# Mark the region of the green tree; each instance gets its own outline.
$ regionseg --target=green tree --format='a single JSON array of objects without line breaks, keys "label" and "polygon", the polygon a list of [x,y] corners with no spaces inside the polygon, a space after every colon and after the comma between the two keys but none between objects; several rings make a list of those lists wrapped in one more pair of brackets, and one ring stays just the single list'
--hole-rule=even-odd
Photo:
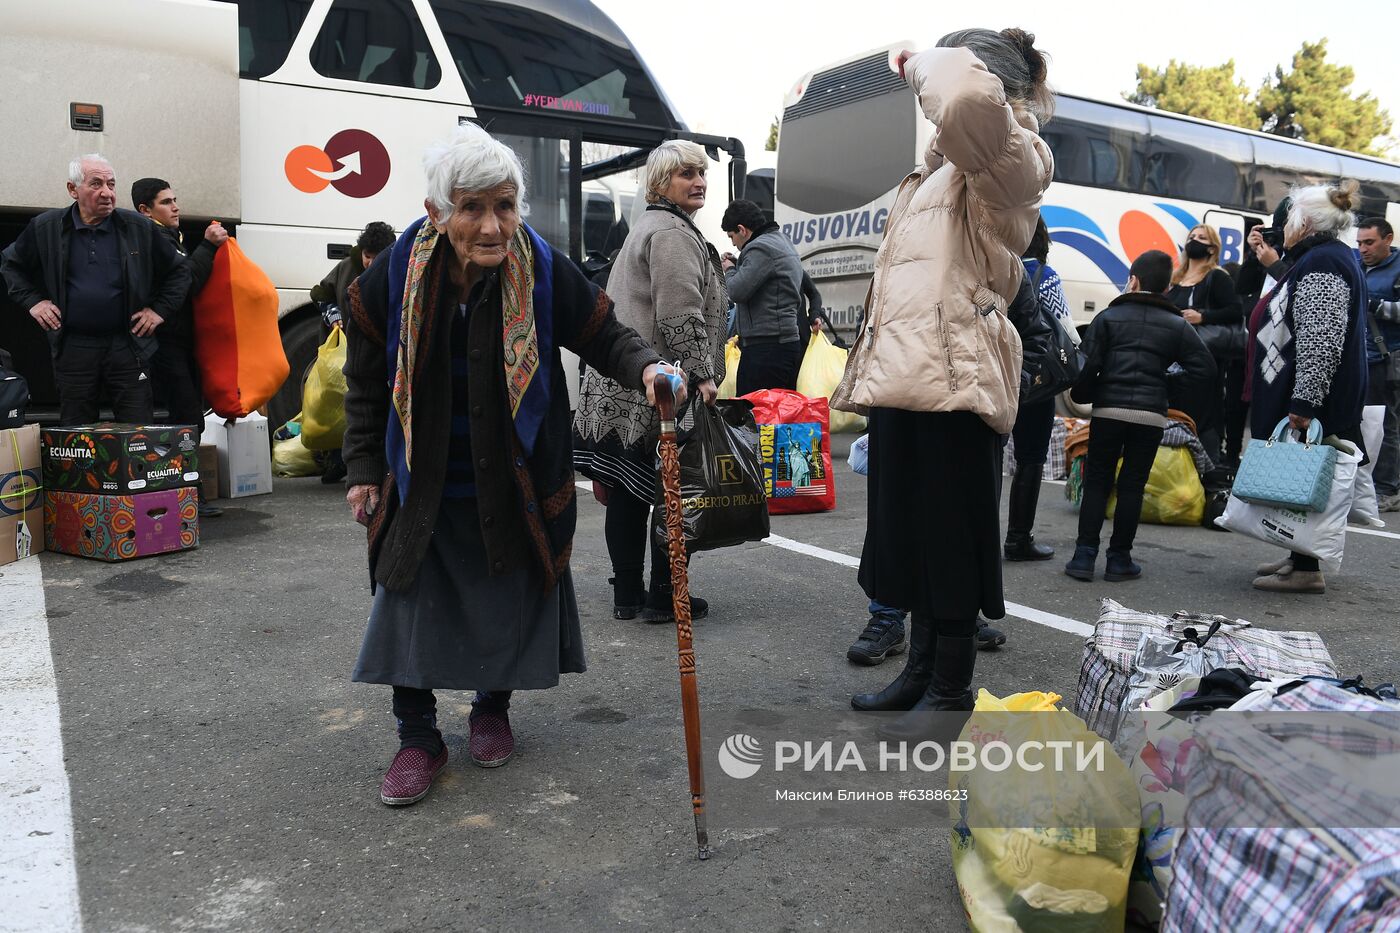
[{"label": "green tree", "polygon": [[778,145],[779,121],[777,117],[774,117],[770,127],[770,131],[764,147],[766,151],[776,151]]},{"label": "green tree", "polygon": [[1327,63],[1325,38],[1315,43],[1305,42],[1292,59],[1291,70],[1286,73],[1281,65],[1259,90],[1255,100],[1255,113],[1263,131],[1368,154],[1379,154],[1378,139],[1389,133],[1392,127],[1391,117],[1369,92],[1355,95],[1349,90],[1355,76],[1352,67]]},{"label": "green tree", "polygon": [[1138,65],[1136,90],[1123,96],[1136,104],[1252,129],[1258,128],[1247,86],[1235,76],[1234,60],[1213,67],[1192,65],[1172,59],[1165,68],[1153,69],[1143,63]]}]

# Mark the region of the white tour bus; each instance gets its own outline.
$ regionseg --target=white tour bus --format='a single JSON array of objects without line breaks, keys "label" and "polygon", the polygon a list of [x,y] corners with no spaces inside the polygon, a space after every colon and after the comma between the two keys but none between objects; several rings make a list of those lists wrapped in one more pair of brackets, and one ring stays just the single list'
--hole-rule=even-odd
[{"label": "white tour bus", "polygon": [[[1060,93],[1054,117],[1041,131],[1055,158],[1054,181],[1045,195],[1042,213],[1054,241],[1048,262],[1060,275],[1077,323],[1085,323],[1123,289],[1130,261],[1146,249],[1162,249],[1175,257],[1191,227],[1204,222],[1220,230],[1224,263],[1239,261],[1246,228],[1268,218],[1291,185],[1349,177],[1362,183],[1363,216],[1379,215],[1400,226],[1400,165],[1324,147],[1119,102],[1107,103]],[[842,331],[858,324],[887,217],[900,182],[923,157],[931,129],[908,86],[897,74],[894,57],[911,43],[898,43],[839,61],[806,75],[788,95],[780,126],[775,214],[820,290],[829,317]]]},{"label": "white tour bus", "polygon": [[[743,148],[738,140],[690,133],[625,35],[588,0],[129,0],[0,1],[0,121],[11,128],[0,141],[0,249],[9,245],[36,212],[71,203],[64,189],[67,162],[78,153],[102,152],[117,170],[119,206],[130,208],[129,185],[143,175],[165,178],[178,194],[187,237],[215,218],[234,228],[241,247],[267,272],[280,291],[282,333],[294,375],[268,408],[274,425],[300,408],[300,378],[320,341],[319,316],[308,295],[371,220],[384,220],[399,230],[423,212],[422,152],[461,121],[478,121],[514,148],[526,164],[532,227],[576,261],[603,249],[611,232],[638,209],[634,171],[659,142],[676,137],[698,140],[729,169],[731,198],[743,195]],[[34,415],[57,413],[47,346],[37,326],[0,290],[0,345],[12,352],[35,397]],[[717,231],[724,180],[714,176],[710,211]]]}]

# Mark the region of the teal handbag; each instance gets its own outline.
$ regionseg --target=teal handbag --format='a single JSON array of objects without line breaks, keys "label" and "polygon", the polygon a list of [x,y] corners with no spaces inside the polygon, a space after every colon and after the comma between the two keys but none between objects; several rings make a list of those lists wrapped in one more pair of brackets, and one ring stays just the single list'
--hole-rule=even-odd
[{"label": "teal handbag", "polygon": [[1338,451],[1334,447],[1321,444],[1322,426],[1316,418],[1312,421],[1303,442],[1294,442],[1288,433],[1287,418],[1280,421],[1269,439],[1251,439],[1231,490],[1235,497],[1251,503],[1320,513],[1325,508],[1332,488]]}]

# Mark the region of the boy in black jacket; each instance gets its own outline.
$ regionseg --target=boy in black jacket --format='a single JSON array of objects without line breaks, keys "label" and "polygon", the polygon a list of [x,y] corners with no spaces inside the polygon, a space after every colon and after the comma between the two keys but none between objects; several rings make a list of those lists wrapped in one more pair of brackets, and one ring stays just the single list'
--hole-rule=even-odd
[{"label": "boy in black jacket", "polygon": [[1177,308],[1162,295],[1169,289],[1173,262],[1166,253],[1150,249],[1133,262],[1125,291],[1092,321],[1085,338],[1086,365],[1071,395],[1075,401],[1094,405],[1089,444],[1083,472],[1083,490],[1075,554],[1064,570],[1068,576],[1090,582],[1094,577],[1101,529],[1119,457],[1124,461],[1117,479],[1117,501],[1104,578],[1113,582],[1138,578],[1142,568],[1131,560],[1131,550],[1140,518],[1144,489],[1167,423],[1168,397],[1167,372],[1174,362],[1181,366],[1192,389],[1210,385],[1215,373],[1214,361],[1191,324],[1186,322]]}]

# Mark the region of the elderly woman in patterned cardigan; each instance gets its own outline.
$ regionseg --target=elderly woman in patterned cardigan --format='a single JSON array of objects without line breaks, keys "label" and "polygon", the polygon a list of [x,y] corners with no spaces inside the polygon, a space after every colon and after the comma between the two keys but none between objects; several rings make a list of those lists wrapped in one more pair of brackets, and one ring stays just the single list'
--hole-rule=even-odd
[{"label": "elderly woman in patterned cardigan", "polygon": [[[1252,335],[1251,435],[1256,438],[1270,437],[1278,422],[1287,419],[1290,427],[1305,434],[1314,418],[1320,420],[1325,434],[1343,438],[1364,451],[1360,427],[1368,380],[1365,345],[1367,288],[1353,250],[1339,239],[1355,225],[1354,210],[1359,204],[1357,182],[1349,181],[1337,186],[1318,185],[1293,190],[1284,234],[1289,270],[1266,298],[1262,319]],[[1266,591],[1324,593],[1325,581],[1316,558],[1292,552],[1282,559],[1259,567],[1253,587]]]},{"label": "elderly woman in patterned cardigan", "polygon": [[348,474],[348,502],[357,520],[367,525],[373,602],[354,680],[391,685],[401,747],[383,780],[381,800],[400,806],[421,800],[449,757],[436,722],[434,689],[475,689],[468,750],[480,767],[501,766],[515,749],[507,713],[512,690],[554,687],[561,673],[585,670],[581,630],[568,566],[576,517],[568,392],[559,350],[565,346],[642,397],[658,370],[659,356],[636,332],[616,321],[606,296],[588,283],[573,264],[524,224],[526,183],[518,156],[477,126],[463,126],[445,143],[426,152],[427,216],[413,223],[352,285],[348,340],[345,457]]},{"label": "elderly woman in patterned cardigan", "polygon": [[[650,153],[645,170],[647,208],[631,231],[615,263],[608,284],[620,321],[636,330],[667,360],[678,360],[704,402],[713,403],[725,372],[723,347],[728,298],[719,255],[696,228],[691,216],[706,204],[708,159],[703,148],[689,141],[667,141]],[[637,388],[590,368],[584,376],[576,420],[575,467],[591,479],[606,505],[605,534],[614,572],[614,616],[622,620],[642,615],[649,623],[672,620],[669,568],[664,546],[653,540],[649,590],[643,587],[648,512],[656,497],[656,449],[659,432],[659,417]],[[706,600],[691,596],[692,619],[707,615]]]}]

